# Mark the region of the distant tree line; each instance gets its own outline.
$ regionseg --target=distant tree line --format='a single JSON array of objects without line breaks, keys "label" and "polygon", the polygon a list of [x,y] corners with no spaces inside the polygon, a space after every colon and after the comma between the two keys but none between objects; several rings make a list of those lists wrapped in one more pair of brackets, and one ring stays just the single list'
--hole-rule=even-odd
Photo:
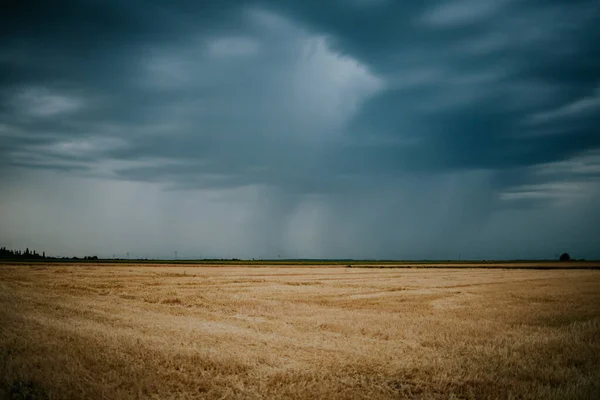
[{"label": "distant tree line", "polygon": [[80,260],[78,259],[87,260],[98,260],[98,256],[86,256],[82,258],[74,257],[52,257],[46,256],[45,251],[40,254],[34,250],[30,250],[27,247],[25,251],[17,250],[11,250],[3,246],[0,250],[0,260]]},{"label": "distant tree line", "polygon": [[47,258],[44,251],[41,255],[34,250],[30,251],[28,248],[24,251],[18,250],[10,250],[5,247],[1,247],[0,250],[0,258],[3,259],[43,259]]}]

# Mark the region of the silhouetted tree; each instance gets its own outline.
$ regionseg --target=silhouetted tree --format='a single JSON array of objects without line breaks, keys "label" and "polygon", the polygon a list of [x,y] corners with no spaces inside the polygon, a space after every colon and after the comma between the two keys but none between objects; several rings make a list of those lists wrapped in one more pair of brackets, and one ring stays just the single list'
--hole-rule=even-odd
[{"label": "silhouetted tree", "polygon": [[571,258],[569,254],[567,253],[562,253],[560,257],[560,261],[567,261],[571,260]]}]

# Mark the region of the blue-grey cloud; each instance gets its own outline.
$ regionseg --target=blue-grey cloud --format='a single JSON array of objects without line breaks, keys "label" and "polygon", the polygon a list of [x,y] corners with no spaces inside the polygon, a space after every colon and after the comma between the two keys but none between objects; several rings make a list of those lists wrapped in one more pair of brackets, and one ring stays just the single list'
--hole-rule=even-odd
[{"label": "blue-grey cloud", "polygon": [[[598,234],[598,216],[588,200],[598,198],[600,134],[600,54],[598,50],[600,7],[596,1],[480,0],[404,2],[384,1],[277,2],[251,1],[69,1],[59,7],[37,1],[11,2],[0,18],[0,174],[4,177],[20,173],[32,182],[47,172],[56,178],[120,183],[158,186],[180,200],[188,193],[237,193],[236,209],[245,211],[241,237],[230,246],[243,254],[269,256],[283,252],[297,256],[452,257],[480,238],[472,256],[511,256],[510,224],[530,217],[532,226],[551,215],[529,257],[548,255],[560,242],[560,232],[550,238],[547,227],[582,226],[571,246],[586,254],[596,254],[584,238]],[[157,206],[155,213],[173,216],[174,199]],[[198,233],[210,227],[190,225],[185,232]],[[591,216],[582,222],[572,216],[585,211]],[[103,215],[99,208],[86,208],[88,213]],[[180,228],[169,225],[170,238]],[[536,231],[519,236],[526,241]]]}]

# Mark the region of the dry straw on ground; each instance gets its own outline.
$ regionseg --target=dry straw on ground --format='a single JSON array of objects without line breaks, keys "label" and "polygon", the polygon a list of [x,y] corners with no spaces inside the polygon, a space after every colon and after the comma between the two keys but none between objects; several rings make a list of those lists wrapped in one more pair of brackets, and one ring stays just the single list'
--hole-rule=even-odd
[{"label": "dry straw on ground", "polygon": [[0,266],[0,398],[30,394],[32,398],[83,399],[155,398],[160,399],[227,398],[365,398],[504,398],[583,399],[600,398],[600,271],[370,269],[267,267],[195,267],[60,265],[14,266]]}]

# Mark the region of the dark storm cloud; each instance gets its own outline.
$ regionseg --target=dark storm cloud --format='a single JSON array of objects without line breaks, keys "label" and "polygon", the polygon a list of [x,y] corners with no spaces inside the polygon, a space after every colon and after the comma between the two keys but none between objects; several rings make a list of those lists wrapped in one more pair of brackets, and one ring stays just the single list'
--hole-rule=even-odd
[{"label": "dark storm cloud", "polygon": [[[255,176],[251,169],[272,168],[273,163],[286,162],[288,171],[295,167],[288,156],[284,156],[281,150],[291,148],[293,140],[279,140],[265,133],[275,124],[281,126],[277,116],[279,104],[263,104],[269,97],[269,85],[277,82],[276,70],[269,74],[267,83],[261,73],[263,65],[254,63],[214,84],[210,78],[223,73],[223,67],[217,63],[197,72],[208,76],[174,89],[149,86],[141,87],[138,80],[141,59],[157,47],[166,46],[173,52],[186,51],[190,29],[197,35],[207,30],[214,36],[227,27],[227,35],[239,29],[235,23],[235,14],[241,12],[237,3],[233,14],[223,2],[213,5],[205,4],[196,11],[193,6],[162,8],[162,13],[155,12],[150,24],[145,16],[153,13],[144,8],[139,16],[131,9],[109,3],[74,3],[58,12],[54,8],[50,13],[43,4],[14,11],[5,17],[9,21],[3,43],[7,51],[2,67],[15,79],[21,72],[24,80],[12,79],[2,91],[4,130],[9,135],[25,130],[33,138],[26,140],[13,138],[4,142],[3,150],[8,161],[14,153],[32,152],[56,159],[56,168],[64,168],[64,160],[78,156],[69,152],[49,152],[42,146],[32,146],[36,139],[41,143],[54,140],[68,144],[96,136],[115,136],[125,138],[131,146],[111,150],[115,159],[132,160],[160,157],[194,161],[178,168],[177,174],[167,171],[157,174],[156,167],[123,169],[120,174],[126,179],[155,180],[168,176],[176,182],[192,178],[186,186],[201,185],[193,176],[199,174],[231,174],[221,180],[235,185],[281,181],[282,170]],[[84,106],[66,115],[42,110],[35,110],[33,118],[22,108],[30,106],[18,101],[29,84],[83,98]],[[276,68],[278,62],[288,62],[280,58],[268,60],[270,68]],[[228,117],[227,109],[234,107],[240,110],[232,119]],[[106,154],[96,152],[78,157],[98,157]],[[262,93],[262,103],[254,101],[255,93]],[[262,112],[263,118],[257,121],[254,112]],[[23,73],[21,69],[23,62],[31,70]],[[29,97],[45,96],[38,90]],[[185,9],[200,17],[191,19]],[[193,65],[203,68],[202,58]],[[21,159],[12,164],[21,165],[28,161]],[[32,29],[26,29],[27,24],[39,24]],[[279,43],[284,54],[286,43]],[[291,125],[285,130],[299,130]],[[216,181],[209,177],[208,184]],[[159,119],[164,112],[166,119]]]},{"label": "dark storm cloud", "polygon": [[[330,2],[329,6],[308,2],[290,13],[330,35],[337,48],[354,56],[391,81],[400,78],[399,88],[389,88],[369,101],[357,118],[358,136],[370,128],[383,135],[419,138],[423,143],[414,158],[431,158],[429,165],[443,170],[449,168],[497,168],[532,165],[572,156],[578,152],[599,146],[598,124],[600,72],[600,53],[598,49],[600,6],[594,1],[562,2],[458,1],[454,2],[421,2],[417,5],[402,5],[397,2],[383,2],[366,6],[348,6],[348,2]],[[551,126],[523,124],[534,113],[566,106],[591,95],[596,103],[588,107],[596,112],[553,120]],[[556,89],[556,95],[548,99],[543,93],[527,93],[533,87]],[[439,77],[418,76],[416,70],[441,70]],[[528,96],[532,96],[538,104],[523,102]],[[402,82],[403,73],[409,81]]]},{"label": "dark storm cloud", "polygon": [[[386,1],[281,2],[276,5],[255,3],[326,35],[333,48],[360,61],[390,84],[366,103],[350,124],[343,142],[333,144],[325,159],[334,157],[333,164],[375,171],[436,170],[526,166],[565,158],[600,145],[597,117],[588,115],[560,118],[547,128],[544,123],[526,124],[528,118],[555,108],[565,107],[587,96],[600,96],[600,56],[597,49],[599,8],[596,1],[560,2],[498,1],[421,2],[412,5]],[[201,121],[213,130],[201,137],[194,133],[194,119],[186,114],[191,124],[157,138],[132,135],[138,141],[125,156],[207,157],[209,150],[229,165],[237,159],[241,169],[259,164],[250,157],[226,156],[240,148],[261,154],[263,160],[278,151],[292,151],[296,146],[283,141],[278,146],[252,118],[255,95],[270,88],[259,73],[278,59],[261,59],[247,66],[245,75],[233,74],[216,87],[208,78],[200,88],[170,90],[142,88],[133,80],[148,49],[184,43],[191,36],[243,33],[253,29],[243,15],[252,2],[123,2],[70,1],[57,8],[45,2],[11,2],[2,22],[3,119],[13,123],[9,101],[24,84],[73,89],[92,100],[94,106],[76,113],[66,125],[62,117],[35,122],[21,119],[12,125],[36,132],[52,130],[78,135],[93,122],[108,121],[127,126],[156,125],[155,114],[165,108],[208,107],[200,101],[209,98],[211,106],[249,108],[248,117],[232,121],[212,113]],[[549,99],[525,93],[532,87],[555,91]],[[362,149],[362,141],[368,136],[383,143]],[[226,138],[237,131],[246,131],[253,141],[238,137]],[[392,141],[414,140],[410,146],[388,144]],[[544,131],[563,127],[559,132],[544,137]],[[172,134],[171,144],[159,143]],[[272,114],[281,111],[272,103]],[[364,150],[360,159],[354,153]],[[236,98],[239,104],[227,103]]]}]

